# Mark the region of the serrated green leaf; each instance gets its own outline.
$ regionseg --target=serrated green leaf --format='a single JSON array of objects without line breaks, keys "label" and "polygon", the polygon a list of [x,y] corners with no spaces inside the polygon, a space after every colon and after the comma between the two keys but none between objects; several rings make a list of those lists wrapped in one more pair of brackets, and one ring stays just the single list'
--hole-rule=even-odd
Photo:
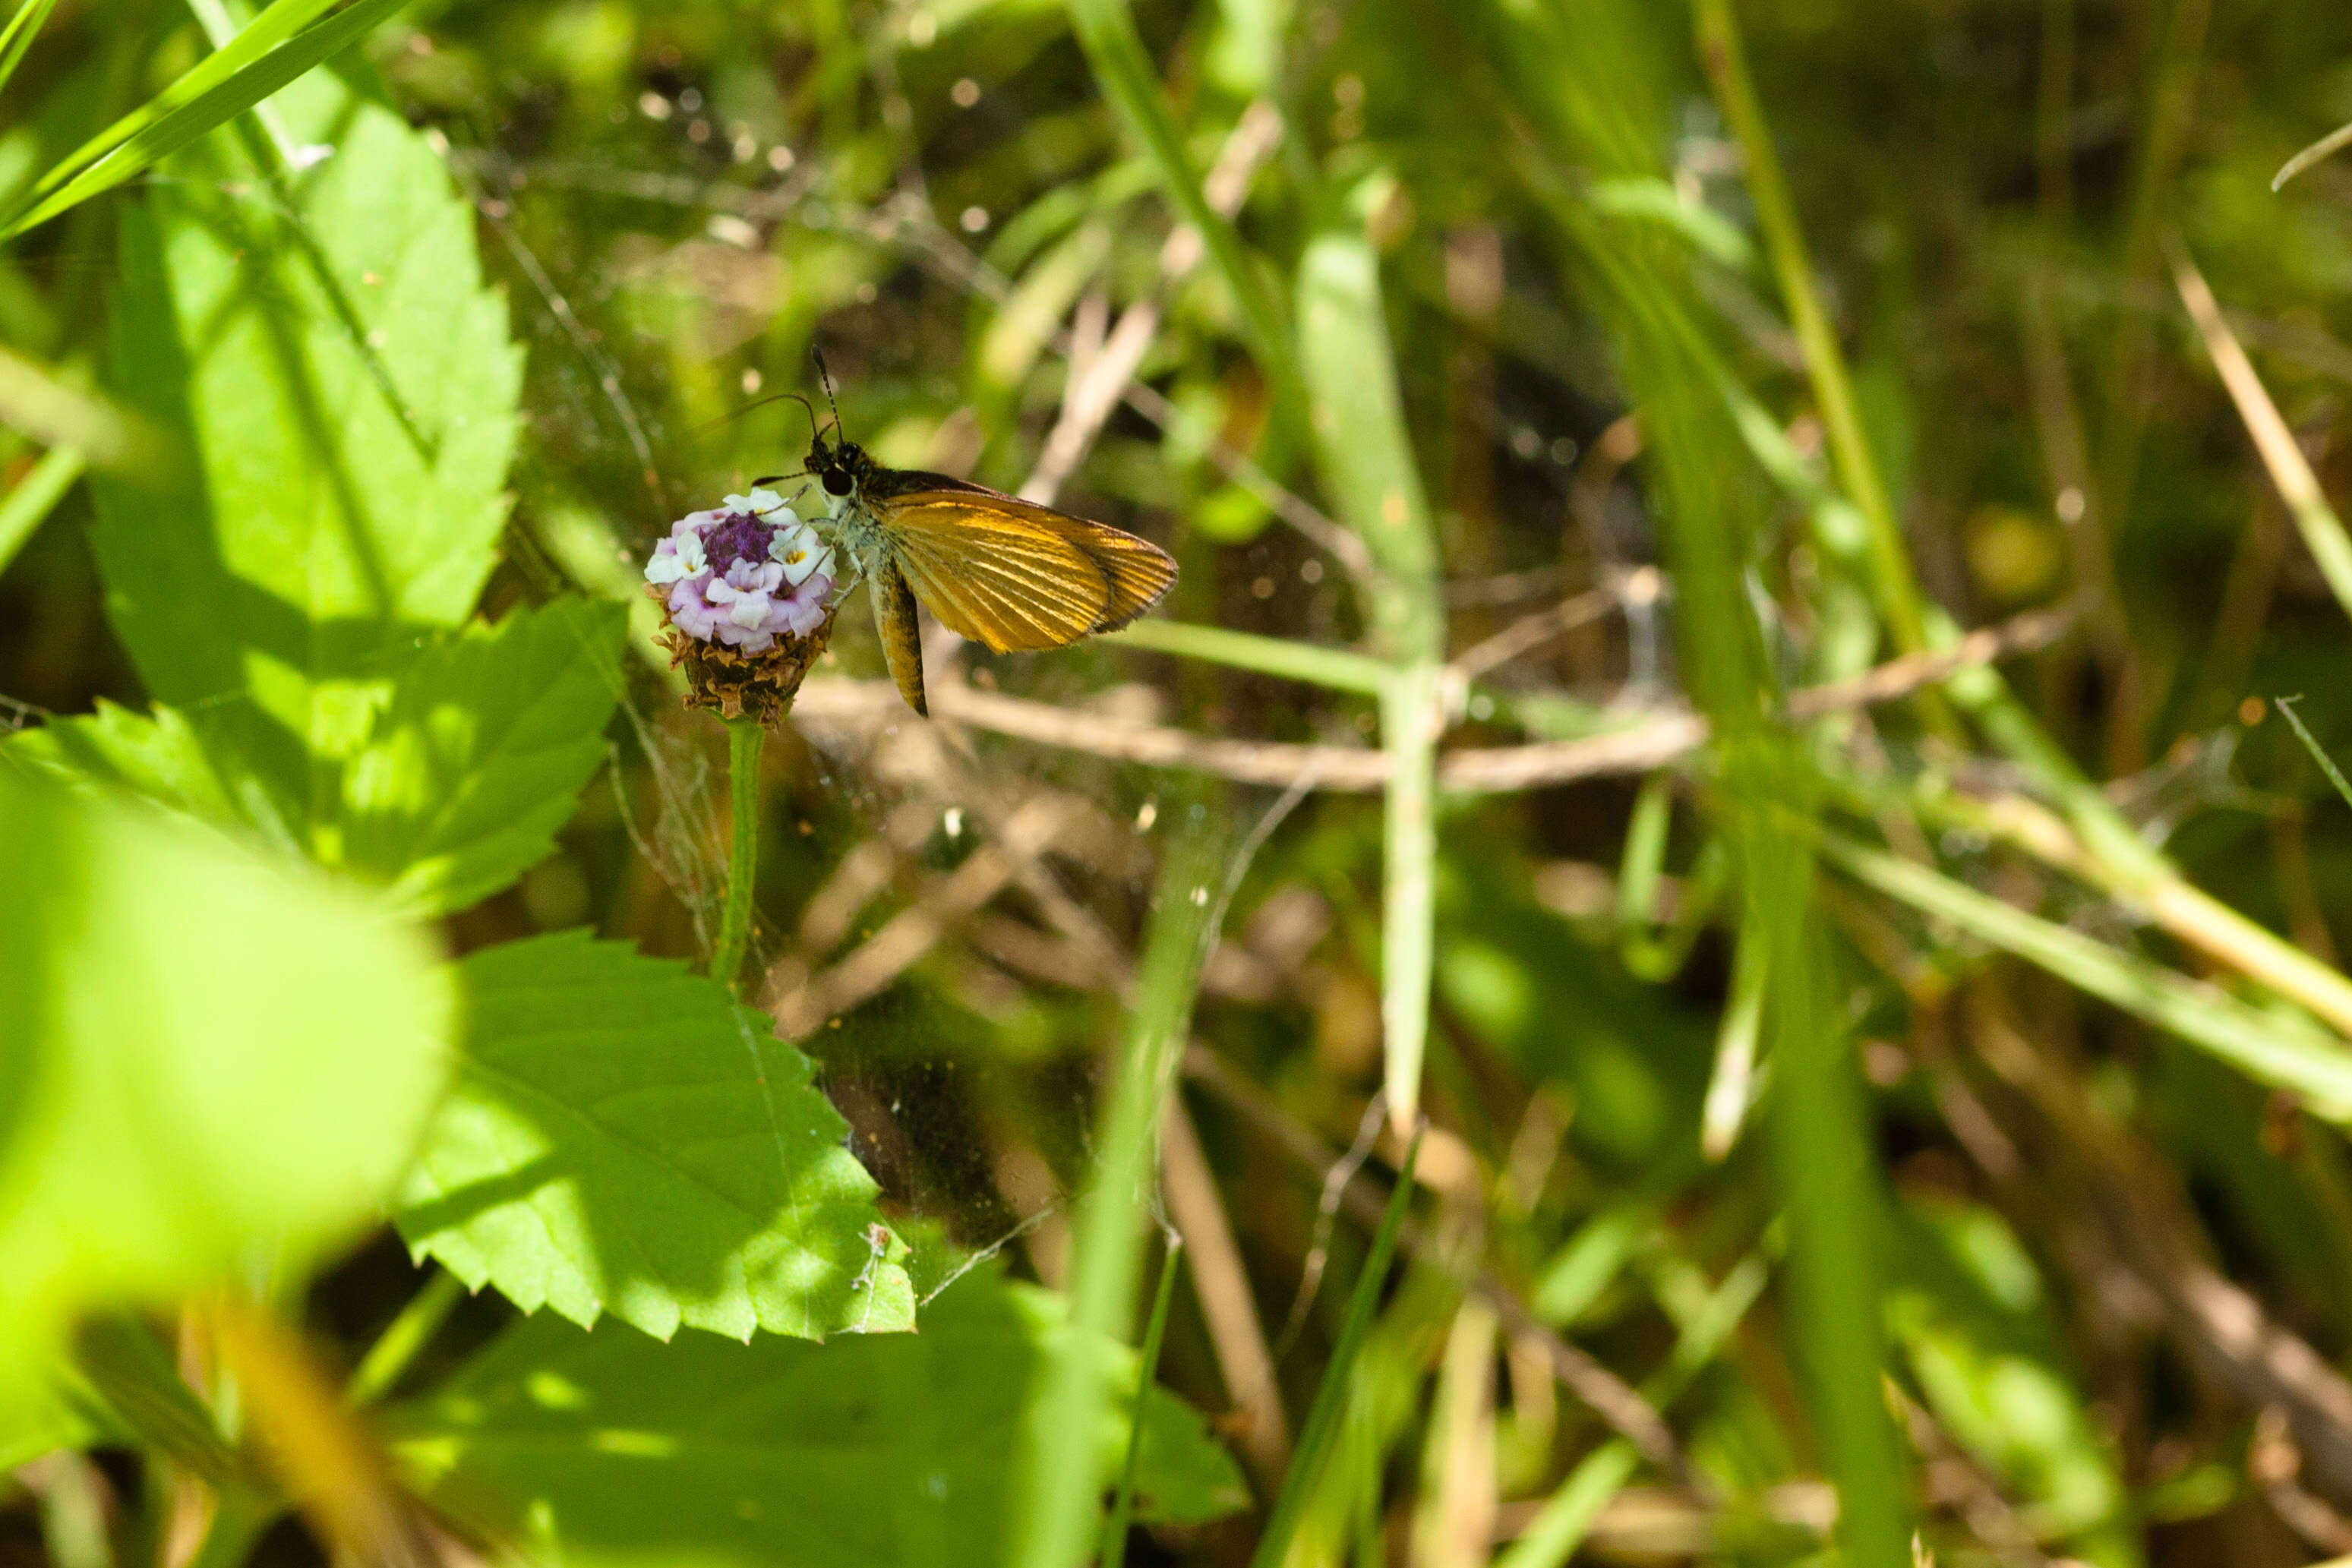
[{"label": "serrated green leaf", "polygon": [[335,150],[278,193],[227,134],[211,136],[170,162],[173,178],[123,208],[121,277],[112,294],[109,386],[121,402],[184,438],[199,461],[188,482],[162,494],[101,476],[91,483],[100,518],[93,538],[112,620],[153,698],[186,712],[213,752],[262,780],[289,835],[313,848],[341,823],[342,762],[366,740],[390,683],[425,638],[467,617],[491,564],[502,523],[520,365],[499,297],[481,285],[469,214],[441,163],[395,113],[315,74],[274,100],[290,133]]},{"label": "serrated green leaf", "polygon": [[835,1331],[898,1331],[912,1327],[912,1291],[899,1260],[904,1246],[879,1227],[873,1181],[844,1145],[847,1126],[812,1082],[808,1059],[773,1035],[772,1022],[677,963],[641,956],[626,946],[572,931],[486,949],[459,966],[469,1023],[466,1052],[394,1214],[404,1238],[476,1288],[488,1282],[529,1312],[544,1307],[583,1325],[608,1312],[664,1340],[683,1324],[747,1339],[757,1330],[815,1339]]},{"label": "serrated green leaf", "polygon": [[516,610],[495,628],[477,628],[425,650],[402,674],[368,744],[346,772],[343,864],[388,883],[396,904],[424,914],[447,914],[499,891],[551,852],[554,834],[572,813],[578,792],[605,756],[604,729],[623,689],[617,665],[625,612],[622,605],[562,599],[538,610]]},{"label": "serrated green leaf", "polygon": [[[612,1324],[589,1333],[543,1319],[519,1324],[433,1397],[394,1413],[394,1448],[437,1500],[462,1508],[490,1492],[512,1519],[530,1519],[550,1556],[571,1562],[689,1560],[717,1568],[979,1568],[1005,1562],[1013,1463],[1024,1425],[1039,1418],[1032,1394],[1050,1351],[1070,1330],[1059,1298],[980,1270],[927,1308],[920,1334],[839,1341],[822,1348],[764,1336],[745,1345],[694,1335],[665,1348]],[[1187,1521],[1217,1518],[1246,1502],[1236,1471],[1192,1410],[1159,1389],[1146,1404],[1138,1511],[1146,1521]],[[1107,1470],[1124,1451],[1136,1373],[1134,1353],[1102,1341],[1097,1348],[1118,1395],[1103,1415],[1096,1443]]]},{"label": "serrated green leaf", "polygon": [[108,1301],[160,1302],[201,1287],[260,1250],[289,1262],[341,1238],[371,1214],[397,1177],[440,1088],[447,1059],[448,986],[422,943],[373,905],[323,885],[298,866],[268,863],[203,827],[94,791],[68,791],[16,768],[0,774],[0,1432],[48,1402],[40,1383],[71,1322]]},{"label": "serrated green leaf", "polygon": [[101,698],[90,716],[55,719],[0,741],[0,759],[73,786],[110,788],[138,795],[219,826],[241,820],[226,784],[215,770],[195,731],[177,710],[159,706],[151,716],[140,715]]}]

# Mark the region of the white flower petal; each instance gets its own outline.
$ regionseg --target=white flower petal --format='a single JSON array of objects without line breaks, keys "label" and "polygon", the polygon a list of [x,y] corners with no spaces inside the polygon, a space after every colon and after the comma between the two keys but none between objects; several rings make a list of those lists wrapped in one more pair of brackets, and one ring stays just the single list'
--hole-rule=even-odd
[{"label": "white flower petal", "polygon": [[760,626],[767,620],[771,608],[771,602],[764,591],[742,594],[729,610],[729,619],[735,624],[748,629]]},{"label": "white flower petal", "polygon": [[832,553],[814,529],[802,527],[788,538],[780,533],[770,552],[782,565],[785,580],[796,589],[812,575],[820,571],[831,575]]},{"label": "white flower petal", "polygon": [[644,569],[644,578],[647,582],[658,585],[676,582],[689,573],[675,551],[655,553]]}]

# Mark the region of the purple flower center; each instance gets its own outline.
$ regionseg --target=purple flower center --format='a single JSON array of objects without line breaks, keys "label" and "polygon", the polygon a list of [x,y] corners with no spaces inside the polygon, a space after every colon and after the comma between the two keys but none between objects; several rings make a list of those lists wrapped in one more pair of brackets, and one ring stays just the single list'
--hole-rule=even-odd
[{"label": "purple flower center", "polygon": [[756,565],[766,562],[770,543],[777,530],[777,526],[751,513],[732,513],[709,528],[703,539],[709,566],[723,579],[738,562],[748,560]]}]

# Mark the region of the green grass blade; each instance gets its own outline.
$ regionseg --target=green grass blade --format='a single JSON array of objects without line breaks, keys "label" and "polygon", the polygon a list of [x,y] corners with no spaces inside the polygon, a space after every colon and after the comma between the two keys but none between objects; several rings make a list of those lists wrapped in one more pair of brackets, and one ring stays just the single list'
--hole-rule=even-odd
[{"label": "green grass blade", "polygon": [[1251,1568],[1280,1568],[1351,1400],[1353,1370],[1369,1333],[1412,1196],[1421,1134],[1416,1130],[1363,1269],[1350,1294],[1339,1334],[1302,1429],[1290,1466],[1251,1562]]},{"label": "green grass blade", "polygon": [[2311,1114],[2339,1124],[2352,1124],[2352,1049],[2294,1016],[2261,1011],[2217,988],[2039,918],[1937,873],[1834,834],[1823,838],[1824,853],[1857,880],[2029,962],[2082,989],[2208,1051],[2259,1082],[2295,1091]]},{"label": "green grass blade", "polygon": [[1105,636],[1106,641],[1358,694],[1378,696],[1385,688],[1393,668],[1380,659],[1348,651],[1200,624],[1148,619]]},{"label": "green grass blade", "polygon": [[58,161],[33,187],[34,197],[44,195],[66,183],[74,174],[249,67],[331,7],[335,0],[277,0],[225,47],[216,49],[143,105],[129,112]]},{"label": "green grass blade", "polygon": [[370,1347],[344,1386],[345,1402],[354,1408],[373,1405],[392,1390],[457,1306],[468,1297],[463,1281],[447,1270],[435,1268],[424,1284]]},{"label": "green grass blade", "polygon": [[1765,1013],[1775,1080],[1765,1103],[1769,1152],[1787,1205],[1790,1332],[1825,1459],[1840,1498],[1837,1541],[1853,1568],[1900,1568],[1907,1562],[1911,1528],[1902,1457],[1882,1391],[1886,1362],[1881,1271],[1885,1206],[1870,1119],[1846,1034],[1830,998],[1830,959],[1811,892],[1816,872],[1812,845],[1775,821],[1772,802],[1809,809],[1802,767],[1790,741],[1776,738],[1744,768],[1735,756],[1725,770],[1732,787],[1753,803],[1743,816],[1748,841],[1741,873],[1749,911],[1746,928],[1759,933],[1767,947]]},{"label": "green grass blade", "polygon": [[1245,338],[1275,387],[1277,404],[1286,416],[1297,416],[1305,408],[1299,370],[1284,330],[1277,301],[1245,252],[1233,225],[1212,207],[1181,132],[1163,101],[1162,90],[1125,0],[1068,0],[1075,30],[1102,90],[1145,146],[1171,197],[1202,236],[1207,251],[1237,300]]},{"label": "green grass blade", "polygon": [[1087,1186],[1078,1207],[1070,1283],[1071,1326],[1045,1373],[1033,1404],[1007,1561],[1025,1568],[1076,1568],[1095,1537],[1100,1494],[1096,1433],[1109,1385],[1093,1345],[1126,1343],[1131,1327],[1139,1249],[1139,1221],[1151,1193],[1160,1114],[1187,1037],[1202,964],[1221,908],[1223,835],[1214,812],[1197,803],[1188,809],[1160,872],[1151,927],[1138,981],[1135,1009]]},{"label": "green grass blade", "polygon": [[[1633,1444],[1622,1438],[1601,1445],[1579,1464],[1509,1549],[1496,1559],[1494,1568],[1561,1568],[1574,1554],[1601,1508],[1632,1479],[1640,1460]],[[1767,1283],[1768,1270],[1761,1258],[1753,1255],[1737,1266],[1682,1323],[1669,1364],[1644,1385],[1643,1395],[1661,1408],[1680,1396],[1715,1359]]]},{"label": "green grass blade", "polygon": [[[163,107],[179,98],[180,83],[130,120],[141,121],[130,133],[110,144],[101,136],[99,154],[54,188],[44,190],[76,162],[70,159],[31,193],[29,206],[11,216],[0,233],[0,239],[13,238],[87,200],[131,180],[173,152],[269,96],[355,41],[399,10],[408,0],[357,0],[356,4],[290,39],[173,108]],[[230,50],[208,57],[206,67],[229,56]]]},{"label": "green grass blade", "polygon": [[85,461],[79,448],[58,447],[51,449],[0,502],[0,572],[4,570],[86,470]]},{"label": "green grass blade", "polygon": [[1819,298],[1811,264],[1791,196],[1749,75],[1730,0],[1697,0],[1698,47],[1722,110],[1746,156],[1747,183],[1821,412],[1840,481],[1868,525],[1873,584],[1895,643],[1904,653],[1920,651],[1928,643],[1920,593],[1892,501],[1864,430],[1842,350]]},{"label": "green grass blade", "polygon": [[1621,1438],[1610,1441],[1588,1455],[1546,1503],[1528,1528],[1495,1563],[1495,1568],[1561,1568],[1574,1554],[1601,1510],[1630,1480],[1639,1462],[1639,1453],[1630,1442]]},{"label": "green grass blade", "polygon": [[1122,1568],[1147,1425],[1142,1416],[1152,1390],[1182,1250],[1182,1239],[1171,1234],[1139,1356],[1134,1410],[1125,1462],[1112,1508],[1105,1524],[1099,1557],[1100,1568]]},{"label": "green grass blade", "polygon": [[26,0],[0,33],[0,89],[4,89],[14,74],[56,4],[56,0]]},{"label": "green grass blade", "polygon": [[1367,609],[1379,645],[1399,662],[1381,689],[1382,741],[1396,763],[1387,794],[1381,975],[1385,1086],[1391,1122],[1402,1133],[1415,1124],[1432,967],[1435,835],[1433,807],[1436,740],[1442,728],[1445,622],[1435,533],[1405,422],[1382,302],[1377,256],[1358,222],[1328,228],[1308,246],[1299,269],[1300,350],[1312,402],[1312,423],[1322,476],[1344,520],[1367,546],[1388,580]]},{"label": "green grass blade", "polygon": [[75,1347],[78,1368],[142,1445],[170,1458],[212,1484],[226,1490],[246,1490],[257,1480],[250,1466],[222,1436],[212,1414],[180,1375],[172,1354],[142,1320],[127,1312],[104,1312],[92,1316],[79,1332]]},{"label": "green grass blade", "polygon": [[1349,220],[1323,231],[1310,243],[1301,261],[1297,287],[1301,363],[1312,400],[1312,420],[1320,476],[1340,519],[1363,540],[1389,581],[1367,612],[1381,651],[1405,662],[1442,659],[1445,630],[1436,535],[1403,414],[1394,353],[1387,329],[1377,255],[1358,221]]},{"label": "green grass blade", "polygon": [[1403,1133],[1417,1118],[1421,1071],[1426,1042],[1433,968],[1437,840],[1434,808],[1437,741],[1443,727],[1442,668],[1423,664],[1398,674],[1381,697],[1381,735],[1394,767],[1384,796],[1384,867],[1381,967],[1383,1075],[1391,1125]]},{"label": "green grass blade", "polygon": [[1757,1093],[1756,1051],[1760,1031],[1768,971],[1761,934],[1743,922],[1734,958],[1731,989],[1719,1023],[1715,1063],[1703,1103],[1701,1121],[1701,1151],[1708,1161],[1720,1161],[1729,1154]]},{"label": "green grass blade", "polygon": [[[2298,737],[2347,805],[2352,805],[2352,786],[2333,760],[2319,745],[2293,706],[2303,698],[2296,696],[2274,698],[2274,704],[2292,727]],[[0,525],[0,563],[5,563],[6,529]]]}]

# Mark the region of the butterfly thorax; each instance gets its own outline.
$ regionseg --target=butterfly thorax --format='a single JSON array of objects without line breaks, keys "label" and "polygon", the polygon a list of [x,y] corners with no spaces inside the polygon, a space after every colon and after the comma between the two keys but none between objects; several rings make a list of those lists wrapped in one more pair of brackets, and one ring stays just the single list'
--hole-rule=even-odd
[{"label": "butterfly thorax", "polygon": [[829,530],[837,544],[851,555],[862,571],[871,572],[877,563],[883,543],[880,526],[867,502],[878,481],[887,481],[891,472],[875,464],[863,448],[845,440],[828,444],[820,436],[805,460],[806,471],[817,480],[827,507]]}]

